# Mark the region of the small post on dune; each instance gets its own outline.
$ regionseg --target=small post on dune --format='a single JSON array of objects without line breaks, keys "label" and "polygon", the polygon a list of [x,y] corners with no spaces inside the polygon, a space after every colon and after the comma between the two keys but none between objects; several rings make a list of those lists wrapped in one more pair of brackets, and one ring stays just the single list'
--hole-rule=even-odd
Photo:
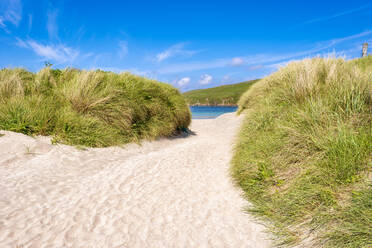
[{"label": "small post on dune", "polygon": [[365,43],[363,44],[362,53],[362,57],[366,57],[367,56],[368,44],[369,43]]}]

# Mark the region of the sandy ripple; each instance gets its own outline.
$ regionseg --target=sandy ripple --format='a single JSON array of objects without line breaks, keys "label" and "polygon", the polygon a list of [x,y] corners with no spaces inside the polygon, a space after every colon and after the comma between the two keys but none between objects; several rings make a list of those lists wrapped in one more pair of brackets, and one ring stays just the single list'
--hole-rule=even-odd
[{"label": "sandy ripple", "polygon": [[193,120],[192,129],[197,135],[185,138],[165,139],[154,142],[147,142],[140,146],[132,144],[123,149],[119,148],[89,149],[84,151],[63,145],[51,145],[48,138],[42,137],[36,139],[12,132],[1,132],[7,135],[0,137],[0,247],[177,247],[268,247],[269,243],[261,225],[256,223],[242,211],[245,204],[237,188],[233,187],[228,174],[229,162],[231,158],[231,143],[242,118],[231,114],[226,114],[214,120]]}]

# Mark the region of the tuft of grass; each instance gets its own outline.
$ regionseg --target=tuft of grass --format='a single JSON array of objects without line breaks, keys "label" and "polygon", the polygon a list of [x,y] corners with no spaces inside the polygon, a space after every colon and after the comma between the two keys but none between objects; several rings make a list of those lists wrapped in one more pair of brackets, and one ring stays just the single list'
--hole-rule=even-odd
[{"label": "tuft of grass", "polygon": [[152,139],[163,136],[169,136],[185,128],[190,124],[191,118],[190,111],[185,100],[178,90],[169,85],[127,73],[117,74],[98,70],[94,71],[83,71],[69,68],[62,70],[56,70],[46,67],[35,74],[21,69],[0,69],[0,129],[23,133],[29,135],[53,135],[53,141],[79,146],[102,147],[124,144],[130,142],[136,142],[142,139]]},{"label": "tuft of grass", "polygon": [[239,112],[246,112],[246,117],[236,145],[231,172],[237,184],[242,187],[248,200],[254,205],[248,210],[271,224],[271,229],[278,236],[278,246],[289,246],[301,244],[310,247],[322,246],[331,247],[371,247],[372,229],[371,187],[369,174],[372,168],[372,83],[371,57],[361,59],[347,62],[342,59],[328,59],[314,58],[292,63],[253,85],[239,100]]},{"label": "tuft of grass", "polygon": [[211,105],[215,106],[220,105],[236,105],[241,95],[253,85],[253,84],[259,80],[253,80],[235,84],[226,85],[205,89],[194,90],[183,93],[189,105]]},{"label": "tuft of grass", "polygon": [[340,209],[335,217],[335,226],[322,237],[327,241],[325,245],[327,247],[343,247],[347,248],[360,247],[371,247],[372,245],[372,207],[372,185],[368,185],[363,189],[351,192],[352,196],[350,205]]},{"label": "tuft of grass", "polygon": [[357,66],[364,71],[368,70],[371,71],[372,69],[372,55],[370,55],[364,58],[352,60],[351,63]]}]

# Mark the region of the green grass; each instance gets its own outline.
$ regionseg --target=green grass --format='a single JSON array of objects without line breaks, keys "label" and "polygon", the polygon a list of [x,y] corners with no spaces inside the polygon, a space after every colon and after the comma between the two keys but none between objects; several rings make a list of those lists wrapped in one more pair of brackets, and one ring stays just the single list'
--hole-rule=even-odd
[{"label": "green grass", "polygon": [[47,67],[35,74],[22,69],[0,69],[0,130],[6,130],[23,133],[29,135],[49,135],[53,137],[53,141],[79,146],[100,147],[119,145],[144,139],[152,139],[162,136],[169,136],[189,126],[191,118],[189,109],[185,100],[178,90],[169,85],[137,76],[127,73],[117,74],[110,72],[98,71],[83,71],[75,69],[55,70]]},{"label": "green grass", "polygon": [[236,146],[231,171],[236,183],[242,187],[248,200],[254,204],[249,211],[268,223],[276,237],[277,246],[290,246],[302,244],[306,247],[372,247],[372,189],[370,177],[372,165],[372,69],[372,56],[347,62],[342,59],[309,59],[292,63],[258,82],[243,95],[239,102],[239,111],[247,114]]},{"label": "green grass", "polygon": [[356,65],[364,71],[367,70],[371,71],[372,69],[372,55],[370,55],[362,59],[357,59],[350,62],[355,65]]},{"label": "green grass", "polygon": [[226,85],[221,86],[212,88],[195,90],[189,91],[182,94],[186,97],[188,104],[193,105],[236,105],[241,95],[258,80],[249,81],[236,84]]}]

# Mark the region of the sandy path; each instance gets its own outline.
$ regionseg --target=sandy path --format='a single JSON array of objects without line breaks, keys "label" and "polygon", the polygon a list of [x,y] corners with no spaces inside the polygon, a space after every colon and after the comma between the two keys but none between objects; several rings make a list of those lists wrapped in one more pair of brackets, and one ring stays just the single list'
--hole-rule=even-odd
[{"label": "sandy path", "polygon": [[214,120],[194,120],[191,129],[198,134],[187,138],[167,139],[145,143],[141,147],[133,144],[124,149],[118,148],[91,149],[84,151],[63,145],[51,145],[47,138],[33,138],[10,132],[0,132],[7,135],[0,137],[0,247],[142,247],[266,247],[270,244],[265,238],[263,227],[253,222],[242,210],[246,202],[240,197],[239,192],[232,184],[228,174],[229,161],[231,157],[231,143],[242,118],[231,114],[226,114]]}]

